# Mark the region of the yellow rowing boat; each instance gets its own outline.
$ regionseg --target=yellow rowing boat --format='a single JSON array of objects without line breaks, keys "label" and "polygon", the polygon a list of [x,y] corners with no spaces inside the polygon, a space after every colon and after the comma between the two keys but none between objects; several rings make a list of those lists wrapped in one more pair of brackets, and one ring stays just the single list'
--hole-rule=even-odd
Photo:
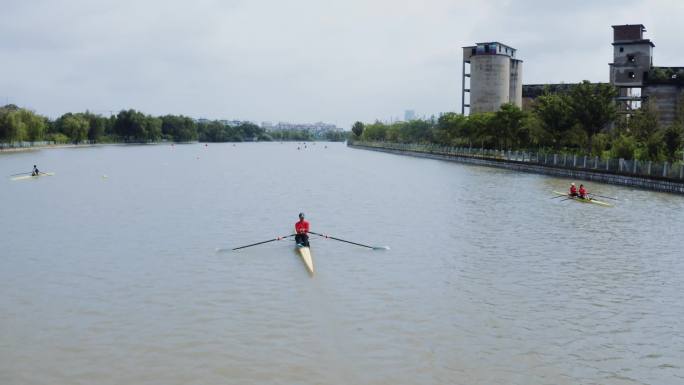
[{"label": "yellow rowing boat", "polygon": [[582,203],[590,203],[600,205],[606,207],[614,207],[611,204],[604,202],[591,198],[570,197],[568,193],[564,193],[556,191],[552,192],[560,196],[565,196],[569,199]]}]

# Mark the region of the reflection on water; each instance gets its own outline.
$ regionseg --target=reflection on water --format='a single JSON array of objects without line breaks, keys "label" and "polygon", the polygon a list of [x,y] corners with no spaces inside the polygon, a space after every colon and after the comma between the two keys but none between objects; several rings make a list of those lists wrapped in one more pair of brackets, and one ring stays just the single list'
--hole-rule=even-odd
[{"label": "reflection on water", "polygon": [[[551,190],[565,189],[569,180],[350,149],[340,144],[312,145],[300,151],[294,143],[277,144],[121,146],[43,151],[0,156],[0,174],[9,175],[38,164],[42,170],[57,172],[55,177],[20,182],[0,181],[3,206],[0,224],[0,384],[68,383],[133,384],[238,383],[413,384],[420,383],[499,384],[672,384],[684,382],[684,332],[682,327],[684,282],[683,197],[590,183],[596,194],[620,197],[614,209],[551,199]],[[391,251],[371,251],[331,240],[311,238],[316,275],[309,278],[290,241],[275,242],[233,253],[214,251],[289,234],[299,211],[306,211],[313,230],[364,243],[391,246]]]}]

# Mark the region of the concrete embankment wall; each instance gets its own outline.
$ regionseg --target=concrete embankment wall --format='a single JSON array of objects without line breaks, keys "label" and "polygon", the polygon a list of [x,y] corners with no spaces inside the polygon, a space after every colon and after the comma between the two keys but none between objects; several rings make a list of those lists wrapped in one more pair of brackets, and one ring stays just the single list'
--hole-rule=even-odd
[{"label": "concrete embankment wall", "polygon": [[495,159],[486,159],[475,157],[452,155],[446,155],[415,151],[366,146],[359,144],[348,144],[349,148],[353,148],[426,158],[450,161],[475,165],[500,168],[523,172],[542,174],[579,180],[586,180],[619,185],[629,186],[663,192],[684,194],[684,183],[671,181],[599,172],[538,165],[524,162]]}]

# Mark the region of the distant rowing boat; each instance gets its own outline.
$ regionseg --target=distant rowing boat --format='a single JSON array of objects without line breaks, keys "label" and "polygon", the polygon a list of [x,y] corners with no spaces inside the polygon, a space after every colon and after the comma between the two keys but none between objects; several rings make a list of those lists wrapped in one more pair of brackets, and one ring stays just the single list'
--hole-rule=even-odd
[{"label": "distant rowing boat", "polygon": [[569,194],[556,191],[553,191],[553,193],[558,195],[567,197],[567,198],[580,203],[589,203],[598,205],[606,207],[614,207],[611,204],[594,199],[590,198],[571,197]]},{"label": "distant rowing boat", "polygon": [[312,256],[311,257],[310,247],[305,246],[297,244],[296,249],[299,255],[303,261],[307,269],[312,276],[314,272],[314,270]]},{"label": "distant rowing boat", "polygon": [[52,176],[56,174],[52,173],[42,173],[42,172],[38,175],[27,175],[19,176],[11,178],[11,180],[16,181],[21,180],[36,179],[45,176]]}]

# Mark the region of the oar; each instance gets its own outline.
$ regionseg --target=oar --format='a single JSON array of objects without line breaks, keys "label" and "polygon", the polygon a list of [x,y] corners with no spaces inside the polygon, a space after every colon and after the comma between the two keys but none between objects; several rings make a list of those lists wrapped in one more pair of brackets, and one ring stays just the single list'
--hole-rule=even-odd
[{"label": "oar", "polygon": [[619,200],[616,198],[610,197],[594,194],[593,193],[589,193],[589,195],[597,196],[603,198],[614,200]]},{"label": "oar", "polygon": [[563,197],[567,197],[567,195],[558,195],[554,197],[549,198],[551,199],[554,199]]},{"label": "oar", "polygon": [[268,240],[255,243],[243,246],[237,247],[230,250],[237,250],[246,248],[263,244],[275,241],[277,241],[294,236],[295,234],[290,234],[292,235],[283,236]]},{"label": "oar", "polygon": [[10,175],[11,178],[11,176],[15,176],[22,175],[30,174],[33,172],[25,172],[23,173],[19,173]]},{"label": "oar", "polygon": [[325,235],[310,231],[311,234],[317,235],[322,237],[331,239],[363,247],[375,250],[389,250],[389,246],[371,246],[359,243],[346,240],[334,237],[327,235]]}]

